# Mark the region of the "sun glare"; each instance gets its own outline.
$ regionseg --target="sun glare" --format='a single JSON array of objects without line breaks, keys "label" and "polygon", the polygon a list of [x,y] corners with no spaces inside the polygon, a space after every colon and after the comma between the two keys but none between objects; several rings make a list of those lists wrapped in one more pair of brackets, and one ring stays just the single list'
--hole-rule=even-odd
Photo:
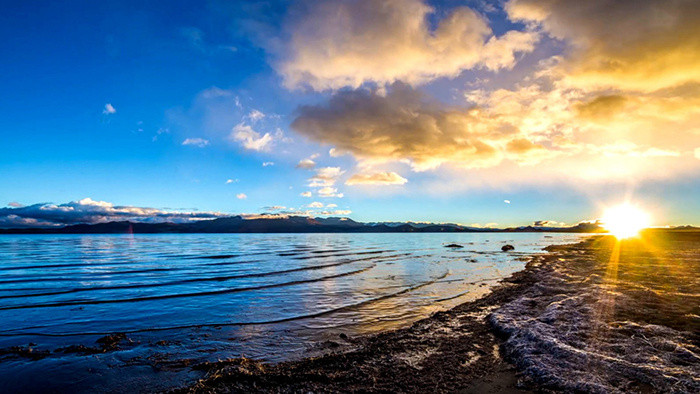
[{"label": "sun glare", "polygon": [[650,217],[648,213],[628,203],[610,207],[605,210],[601,220],[604,228],[619,239],[628,238],[638,235],[640,231],[650,225]]}]

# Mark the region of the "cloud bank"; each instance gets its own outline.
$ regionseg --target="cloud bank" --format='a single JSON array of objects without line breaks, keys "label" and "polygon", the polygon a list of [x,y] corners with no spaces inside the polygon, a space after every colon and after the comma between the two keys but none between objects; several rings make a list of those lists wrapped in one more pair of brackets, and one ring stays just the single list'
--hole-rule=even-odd
[{"label": "cloud bank", "polygon": [[25,206],[13,206],[5,208],[0,208],[0,227],[34,227],[41,226],[48,227],[87,223],[92,224],[116,221],[155,222],[187,222],[228,216],[218,212],[190,212],[168,211],[152,208],[147,208],[131,206],[116,206],[112,203],[85,198],[81,200],[57,205],[49,203],[37,204]]},{"label": "cloud bank", "polygon": [[[366,169],[385,162],[408,163],[415,172],[447,167],[461,170],[461,182],[532,183],[585,180],[595,182],[669,178],[691,173],[699,168],[695,152],[700,130],[700,2],[687,0],[647,0],[639,1],[511,0],[504,5],[509,19],[526,24],[527,46],[502,45],[498,51],[501,60],[490,64],[491,54],[487,47],[496,40],[506,40],[511,30],[496,39],[482,16],[466,8],[457,8],[440,17],[421,1],[394,1],[378,2],[327,1],[292,24],[290,52],[278,69],[289,86],[307,85],[316,90],[354,88],[334,91],[326,104],[300,106],[291,128],[314,141],[331,147],[330,156],[351,155]],[[539,37],[548,35],[564,44],[563,52],[546,55],[514,84],[477,83],[460,87],[465,101],[463,105],[447,105],[419,90],[416,86],[441,76],[452,77],[469,68],[480,67],[496,71],[493,78],[496,82],[515,63],[513,53],[530,51]],[[435,51],[435,40],[449,44],[450,49]],[[359,176],[347,182],[354,185],[366,179]]]}]

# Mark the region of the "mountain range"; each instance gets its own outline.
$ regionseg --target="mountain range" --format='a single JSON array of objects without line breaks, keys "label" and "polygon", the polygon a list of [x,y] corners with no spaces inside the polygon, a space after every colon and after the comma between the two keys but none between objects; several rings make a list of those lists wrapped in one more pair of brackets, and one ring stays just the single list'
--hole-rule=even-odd
[{"label": "mountain range", "polygon": [[242,216],[231,216],[215,219],[184,223],[174,223],[170,222],[152,223],[121,221],[91,224],[79,224],[48,228],[26,228],[0,229],[0,234],[80,234],[103,233],[113,234],[124,233],[355,233],[420,232],[565,232],[582,233],[605,232],[597,223],[582,223],[569,227],[551,227],[529,226],[506,228],[501,229],[464,226],[456,224],[441,224],[408,222],[364,223],[341,217],[316,218],[303,216],[281,216],[246,218]]}]

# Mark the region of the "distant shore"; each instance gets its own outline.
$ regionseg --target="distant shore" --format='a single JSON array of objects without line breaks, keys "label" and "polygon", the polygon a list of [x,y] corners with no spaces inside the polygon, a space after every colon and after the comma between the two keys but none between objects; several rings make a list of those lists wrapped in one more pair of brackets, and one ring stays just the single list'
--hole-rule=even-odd
[{"label": "distant shore", "polygon": [[643,240],[618,243],[610,236],[595,236],[578,244],[548,247],[550,254],[534,256],[524,270],[511,276],[484,298],[433,315],[406,328],[371,336],[353,338],[344,336],[325,344],[335,352],[320,357],[276,364],[268,364],[244,358],[199,365],[194,368],[206,371],[206,377],[193,385],[175,390],[182,393],[215,392],[419,392],[516,393],[542,390],[594,392],[700,392],[700,327],[697,298],[700,293],[697,280],[700,274],[700,232],[656,232],[646,232]]},{"label": "distant shore", "polygon": [[371,223],[358,222],[346,217],[275,216],[265,214],[253,216],[231,216],[208,220],[201,220],[182,223],[162,222],[149,223],[124,221],[114,221],[90,224],[76,224],[54,227],[0,228],[0,234],[162,234],[251,233],[425,233],[438,232],[442,233],[453,232],[482,233],[513,232],[550,232],[573,233],[593,233],[606,232],[598,224],[585,222],[568,227],[555,227],[534,225],[508,228],[475,227],[449,223],[385,222]]}]

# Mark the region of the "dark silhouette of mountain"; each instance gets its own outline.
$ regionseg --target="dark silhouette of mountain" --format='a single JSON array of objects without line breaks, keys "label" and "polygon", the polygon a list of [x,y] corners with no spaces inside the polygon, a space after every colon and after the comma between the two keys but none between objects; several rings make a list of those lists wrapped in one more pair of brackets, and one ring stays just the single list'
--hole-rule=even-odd
[{"label": "dark silhouette of mountain", "polygon": [[580,223],[571,227],[543,227],[529,226],[503,229],[468,227],[455,224],[405,223],[361,223],[348,218],[333,217],[323,218],[316,218],[301,216],[274,216],[251,218],[245,218],[241,216],[233,216],[187,223],[147,223],[123,221],[93,224],[79,224],[56,228],[28,228],[0,229],[0,234],[81,234],[104,233],[108,234],[141,233],[322,233],[334,233],[355,232],[378,233],[391,232],[395,233],[410,232],[577,232],[582,233],[605,232],[597,223]]}]

